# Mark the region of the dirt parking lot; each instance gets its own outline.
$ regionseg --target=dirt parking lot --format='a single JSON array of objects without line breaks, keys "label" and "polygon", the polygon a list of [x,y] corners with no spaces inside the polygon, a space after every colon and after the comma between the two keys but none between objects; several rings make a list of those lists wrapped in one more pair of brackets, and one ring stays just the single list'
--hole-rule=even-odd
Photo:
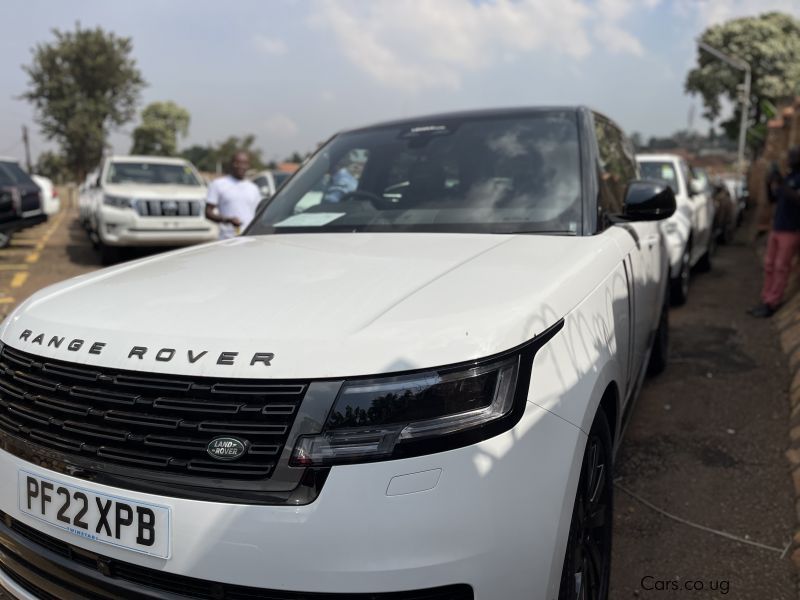
[{"label": "dirt parking lot", "polygon": [[[712,272],[695,276],[687,305],[671,311],[671,360],[666,372],[646,383],[627,432],[618,461],[612,589],[611,598],[727,598],[765,600],[796,598],[794,569],[783,551],[792,536],[795,521],[792,486],[784,453],[788,444],[789,376],[786,357],[781,353],[773,321],[750,318],[744,311],[756,301],[761,277],[760,264],[751,245],[738,241],[717,251]],[[622,488],[676,517],[770,547],[764,548],[739,542],[675,521],[624,492]]]}]

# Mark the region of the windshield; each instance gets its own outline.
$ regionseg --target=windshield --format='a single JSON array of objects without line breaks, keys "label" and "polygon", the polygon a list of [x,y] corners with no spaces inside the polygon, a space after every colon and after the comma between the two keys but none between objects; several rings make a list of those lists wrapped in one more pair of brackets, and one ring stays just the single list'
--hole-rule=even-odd
[{"label": "windshield", "polygon": [[355,131],[335,136],[279,191],[250,228],[248,234],[365,231],[530,233],[541,232],[576,234],[582,215],[577,117],[574,112],[550,111],[514,116],[498,116],[435,120]]},{"label": "windshield", "polygon": [[290,174],[283,172],[274,172],[273,176],[276,188],[280,188],[283,183],[289,178]]},{"label": "windshield", "polygon": [[117,184],[147,184],[199,186],[201,185],[192,168],[187,164],[172,164],[141,162],[111,162],[106,177],[106,183]]},{"label": "windshield", "polygon": [[23,171],[17,163],[9,161],[0,161],[0,185],[34,184],[33,180]]},{"label": "windshield", "polygon": [[671,161],[639,161],[640,173],[642,179],[660,179],[665,181],[676,195],[680,192],[677,176],[674,165]]}]

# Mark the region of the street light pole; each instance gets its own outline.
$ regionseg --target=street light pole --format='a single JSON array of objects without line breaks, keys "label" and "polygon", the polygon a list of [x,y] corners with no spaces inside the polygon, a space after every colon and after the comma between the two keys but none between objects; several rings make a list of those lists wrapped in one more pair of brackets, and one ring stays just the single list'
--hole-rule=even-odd
[{"label": "street light pole", "polygon": [[745,73],[745,78],[742,102],[742,109],[740,125],[738,155],[740,175],[744,179],[745,172],[744,151],[746,140],[746,134],[750,102],[751,72],[748,64]]},{"label": "street light pole", "polygon": [[745,170],[745,160],[744,155],[750,103],[751,73],[751,69],[749,63],[741,59],[726,54],[704,42],[699,39],[697,41],[698,47],[703,50],[729,65],[739,70],[744,71],[745,76],[741,101],[741,115],[738,148],[738,164],[740,176],[744,178]]}]

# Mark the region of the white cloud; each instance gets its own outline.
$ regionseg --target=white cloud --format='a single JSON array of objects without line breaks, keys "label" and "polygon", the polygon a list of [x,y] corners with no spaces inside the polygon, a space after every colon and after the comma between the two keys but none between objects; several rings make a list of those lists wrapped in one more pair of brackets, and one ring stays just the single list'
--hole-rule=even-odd
[{"label": "white cloud", "polygon": [[397,0],[366,3],[356,0],[320,0],[314,23],[330,29],[347,59],[374,79],[387,86],[409,91],[432,87],[459,88],[463,72],[485,68],[519,54],[542,49],[574,58],[583,58],[592,50],[585,24],[592,16],[592,11],[580,0],[498,0],[477,3],[466,0]]},{"label": "white cloud", "polygon": [[678,0],[675,5],[677,14],[696,18],[701,29],[713,25],[718,24],[733,18],[758,15],[768,12],[778,11],[800,16],[800,2],[796,0],[706,0],[702,3],[695,0]]},{"label": "white cloud", "polygon": [[298,131],[298,125],[289,117],[283,114],[274,114],[263,122],[263,129],[267,135],[282,139],[286,139],[294,137]]},{"label": "white cloud", "polygon": [[593,32],[596,39],[610,52],[614,54],[630,54],[636,56],[641,56],[645,53],[638,39],[614,23],[608,22],[603,22],[596,26]]},{"label": "white cloud", "polygon": [[644,49],[638,39],[624,27],[624,21],[635,11],[652,10],[661,0],[390,0],[367,2],[363,0],[317,0],[311,23],[330,30],[345,58],[356,67],[384,86],[408,92],[429,88],[459,89],[464,74],[472,71],[485,70],[496,64],[512,62],[539,50],[549,61],[558,56],[570,58],[567,64],[573,64],[597,50],[605,50],[614,54],[644,55]]},{"label": "white cloud", "polygon": [[254,36],[253,41],[254,46],[260,51],[269,55],[275,55],[277,56],[286,54],[287,50],[287,47],[284,41],[279,39],[259,34],[259,35]]}]

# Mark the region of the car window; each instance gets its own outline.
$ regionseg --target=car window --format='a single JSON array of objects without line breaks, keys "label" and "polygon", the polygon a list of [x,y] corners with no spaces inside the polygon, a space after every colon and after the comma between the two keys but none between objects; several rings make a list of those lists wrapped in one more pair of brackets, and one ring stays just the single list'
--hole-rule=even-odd
[{"label": "car window", "polygon": [[5,185],[34,184],[33,180],[21,168],[16,162],[10,161],[0,161],[0,185]]},{"label": "car window", "polygon": [[637,169],[632,147],[619,129],[606,119],[600,116],[595,116],[595,129],[597,138],[599,154],[600,188],[600,211],[611,214],[620,214],[623,209],[625,193],[628,183],[637,178]]},{"label": "car window", "polygon": [[477,116],[383,126],[341,134],[331,139],[279,192],[247,233],[253,234],[328,231],[545,232],[576,233],[582,218],[579,147],[576,113],[569,111],[544,111],[512,116]]},{"label": "car window", "polygon": [[125,162],[112,162],[109,166],[105,181],[112,184],[146,184],[179,185],[197,186],[201,185],[190,165],[143,162]]},{"label": "car window", "polygon": [[641,175],[643,179],[657,179],[665,181],[676,195],[680,192],[678,180],[678,174],[672,161],[642,160],[639,163]]},{"label": "car window", "polygon": [[707,173],[703,168],[689,167],[691,178],[693,180],[695,180],[703,191],[707,191],[711,186],[710,180]]}]

